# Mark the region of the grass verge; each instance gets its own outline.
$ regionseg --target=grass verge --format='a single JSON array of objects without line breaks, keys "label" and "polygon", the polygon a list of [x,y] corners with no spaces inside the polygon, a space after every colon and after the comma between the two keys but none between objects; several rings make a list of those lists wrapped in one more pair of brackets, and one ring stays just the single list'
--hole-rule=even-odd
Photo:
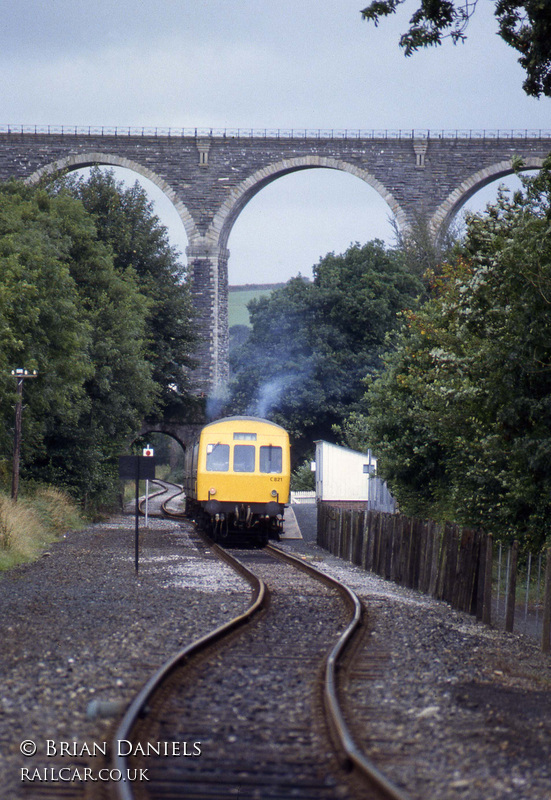
[{"label": "grass verge", "polygon": [[52,487],[40,487],[32,495],[21,497],[16,504],[7,494],[0,493],[0,571],[8,569],[18,564],[38,557],[46,546],[68,530],[82,528],[85,524],[74,501],[63,492]]}]

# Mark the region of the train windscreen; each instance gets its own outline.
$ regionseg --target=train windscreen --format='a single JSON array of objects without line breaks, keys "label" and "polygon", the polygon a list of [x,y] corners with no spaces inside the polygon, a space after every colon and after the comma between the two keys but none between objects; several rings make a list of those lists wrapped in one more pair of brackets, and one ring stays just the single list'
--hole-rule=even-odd
[{"label": "train windscreen", "polygon": [[260,447],[260,472],[265,473],[282,473],[282,447],[269,445]]},{"label": "train windscreen", "polygon": [[234,472],[255,472],[255,451],[256,449],[254,445],[235,445],[234,449],[233,466]]},{"label": "train windscreen", "polygon": [[216,444],[207,444],[207,454],[206,467],[207,471],[229,471],[229,460],[230,446],[227,444],[218,443]]}]

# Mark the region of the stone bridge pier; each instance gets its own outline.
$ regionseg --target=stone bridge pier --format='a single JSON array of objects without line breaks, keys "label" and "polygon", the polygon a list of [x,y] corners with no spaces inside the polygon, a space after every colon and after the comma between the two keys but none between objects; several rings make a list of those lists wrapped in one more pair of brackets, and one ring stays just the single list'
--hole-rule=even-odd
[{"label": "stone bridge pier", "polygon": [[228,376],[229,335],[228,330],[228,268],[229,250],[215,242],[206,240],[200,235],[192,239],[186,250],[188,261],[188,268],[192,277],[191,288],[194,308],[198,318],[201,340],[197,350],[196,357],[200,365],[199,371],[203,376],[205,372],[204,366],[209,364],[209,375],[207,380],[202,381],[206,394],[220,394],[224,389]]},{"label": "stone bridge pier", "polygon": [[435,237],[439,236],[463,204],[484,185],[513,172],[513,158],[521,157],[525,169],[537,169],[551,150],[551,133],[538,131],[493,132],[363,131],[245,131],[149,130],[141,129],[0,127],[0,181],[13,177],[32,183],[49,180],[55,173],[98,165],[126,167],[152,180],[173,203],[185,228],[188,240],[187,255],[201,344],[197,354],[200,365],[196,375],[198,391],[213,396],[221,394],[228,377],[228,242],[233,225],[246,204],[269,183],[295,171],[307,169],[335,169],[350,173],[374,188],[387,203],[402,231],[420,217],[428,220]]}]

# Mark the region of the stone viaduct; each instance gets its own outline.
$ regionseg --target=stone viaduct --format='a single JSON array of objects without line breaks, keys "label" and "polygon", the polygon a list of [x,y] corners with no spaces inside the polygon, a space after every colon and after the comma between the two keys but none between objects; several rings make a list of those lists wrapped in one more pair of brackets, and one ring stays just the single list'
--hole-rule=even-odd
[{"label": "stone viaduct", "polygon": [[346,171],[373,187],[385,200],[403,231],[417,216],[428,219],[437,237],[461,206],[483,185],[512,172],[512,157],[522,158],[526,169],[538,169],[551,149],[550,132],[475,132],[249,131],[149,130],[86,128],[0,128],[0,180],[16,177],[34,183],[64,169],[68,171],[97,164],[126,167],[150,179],[163,190],[178,211],[188,237],[187,254],[202,343],[199,352],[198,384],[208,395],[216,395],[224,385],[228,370],[227,279],[228,239],[236,219],[249,200],[266,185],[284,175],[298,170],[324,168]]}]

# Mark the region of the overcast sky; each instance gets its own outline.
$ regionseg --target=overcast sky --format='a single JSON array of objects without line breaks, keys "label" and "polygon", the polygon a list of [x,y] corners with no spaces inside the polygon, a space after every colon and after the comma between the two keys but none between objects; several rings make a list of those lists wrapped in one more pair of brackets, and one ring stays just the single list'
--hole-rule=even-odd
[{"label": "overcast sky", "polygon": [[[271,0],[93,0],[1,0],[0,67],[3,124],[274,128],[425,129],[551,129],[551,99],[529,99],[522,90],[523,71],[517,63],[517,54],[497,37],[493,0],[480,0],[464,46],[450,44],[405,58],[396,44],[417,2],[406,0],[404,11],[376,28],[361,19],[362,0]],[[392,237],[388,208],[375,191],[351,175],[327,170],[308,170],[279,179],[260,192],[243,211],[230,236],[230,283],[273,282],[298,273],[310,274],[312,266],[328,251],[342,252],[353,241]],[[157,208],[182,250],[187,242],[163,202]]]}]

